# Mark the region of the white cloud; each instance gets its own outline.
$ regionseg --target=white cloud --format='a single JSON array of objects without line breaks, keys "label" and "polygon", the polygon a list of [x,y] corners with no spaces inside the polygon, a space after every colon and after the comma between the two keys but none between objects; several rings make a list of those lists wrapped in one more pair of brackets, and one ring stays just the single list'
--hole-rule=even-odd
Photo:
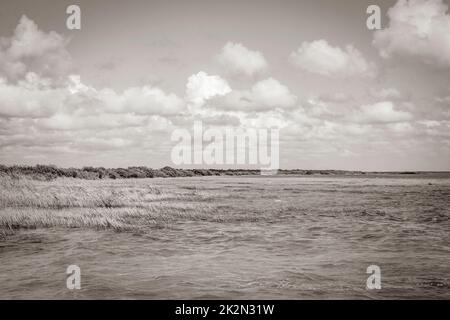
[{"label": "white cloud", "polygon": [[132,87],[125,89],[122,93],[118,93],[111,89],[103,89],[99,91],[98,98],[102,101],[106,111],[117,113],[129,113],[131,112],[140,115],[160,115],[167,116],[174,115],[182,111],[184,107],[184,102],[179,97],[172,93],[166,93],[158,87],[146,86],[139,87]]},{"label": "white cloud", "polygon": [[271,111],[263,114],[261,113],[252,114],[251,116],[244,117],[241,121],[243,125],[251,128],[278,128],[280,129],[286,127],[289,123],[289,119],[286,119],[282,113],[275,111]]},{"label": "white cloud", "polygon": [[268,108],[279,107],[281,108],[286,107],[290,107],[294,105],[296,101],[296,97],[290,93],[289,89],[278,81],[272,78],[269,78],[258,82],[251,88],[250,95],[253,101],[254,105],[259,105],[263,107],[270,107]]},{"label": "white cloud", "polygon": [[207,100],[212,98],[215,96],[222,96],[232,91],[227,82],[227,81],[216,75],[209,75],[202,71],[190,76],[187,83],[186,88],[186,92],[187,100],[193,103],[198,106],[203,105]]},{"label": "white cloud", "polygon": [[0,39],[0,144],[2,159],[12,159],[16,161],[29,155],[30,159],[48,159],[48,153],[56,154],[63,159],[69,153],[88,153],[93,160],[98,154],[91,151],[119,149],[156,150],[162,139],[154,138],[173,127],[171,120],[173,116],[181,114],[186,110],[185,101],[172,93],[168,93],[158,87],[147,85],[126,88],[122,91],[117,91],[107,87],[98,89],[82,82],[79,75],[70,75],[71,58],[66,48],[67,40],[55,32],[46,33],[40,30],[34,22],[23,15],[12,37]]},{"label": "white cloud", "polygon": [[383,123],[402,122],[407,121],[412,119],[412,115],[408,112],[396,109],[391,101],[384,101],[373,104],[361,106],[358,111],[357,114],[352,116],[354,120],[361,122],[374,123]]},{"label": "white cloud", "polygon": [[291,94],[288,88],[277,80],[273,78],[267,78],[256,83],[248,90],[235,90],[228,94],[224,97],[215,102],[214,106],[217,106],[221,108],[228,109],[237,110],[246,112],[251,111],[266,111],[278,108],[290,108],[295,106],[297,99],[295,95]]},{"label": "white cloud", "polygon": [[240,43],[236,43],[228,42],[222,49],[221,53],[217,57],[219,62],[232,73],[242,73],[250,76],[257,73],[265,71],[267,69],[268,65],[262,53],[258,51],[253,51],[248,49]]},{"label": "white cloud", "polygon": [[23,14],[15,30],[14,35],[10,38],[0,38],[0,75],[11,81],[16,81],[22,78],[29,72],[33,72],[42,77],[48,77],[53,79],[57,79],[66,75],[71,66],[71,58],[66,48],[68,40],[53,31],[46,33],[39,29],[35,23]]},{"label": "white cloud", "polygon": [[50,117],[58,113],[71,114],[124,113],[133,113],[139,115],[157,115],[168,116],[177,114],[184,109],[184,101],[172,93],[168,94],[159,88],[150,86],[134,87],[128,88],[120,94],[110,88],[96,89],[83,84],[78,76],[71,76],[64,86],[53,87],[47,79],[43,79],[33,73],[28,73],[24,79],[13,85],[0,78],[0,116],[24,118],[41,118]]},{"label": "white cloud", "polygon": [[14,85],[9,83],[4,79],[0,79],[0,116],[9,117],[32,117],[36,118],[49,116],[53,114],[58,110],[62,109],[65,96],[64,90],[52,88],[48,81],[42,79],[33,73],[28,73],[24,80],[20,80]]},{"label": "white cloud", "polygon": [[145,126],[148,122],[148,117],[141,115],[131,114],[133,113],[119,114],[103,113],[91,115],[77,115],[61,113],[58,113],[48,118],[36,119],[35,123],[38,128],[54,130],[79,130],[90,129],[99,131],[103,129],[110,129],[128,127],[140,127]]},{"label": "white cloud", "polygon": [[440,0],[400,0],[387,12],[390,19],[389,27],[375,32],[374,35],[373,44],[378,48],[380,55],[384,58],[389,58],[395,56],[402,56],[417,57],[421,59],[425,62],[450,67],[450,15],[446,14],[448,6]]},{"label": "white cloud", "polygon": [[354,76],[373,77],[376,75],[376,68],[374,64],[365,60],[360,51],[351,45],[348,45],[343,49],[331,46],[326,40],[317,40],[312,42],[303,42],[297,51],[291,53],[290,58],[291,62],[298,67],[309,72],[331,77],[340,77],[342,78]]}]

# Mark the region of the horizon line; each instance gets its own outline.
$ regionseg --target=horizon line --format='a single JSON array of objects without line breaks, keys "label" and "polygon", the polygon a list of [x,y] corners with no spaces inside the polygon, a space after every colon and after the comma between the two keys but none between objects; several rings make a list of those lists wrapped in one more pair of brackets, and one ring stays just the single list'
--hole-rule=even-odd
[{"label": "horizon line", "polygon": [[230,171],[250,171],[254,172],[263,171],[300,171],[309,172],[307,171],[318,172],[322,171],[329,172],[352,172],[375,173],[450,173],[450,170],[410,170],[406,169],[398,170],[369,170],[347,169],[308,169],[294,168],[290,169],[284,168],[275,169],[253,168],[219,168],[215,167],[189,168],[184,168],[174,167],[167,165],[162,167],[156,168],[143,165],[138,165],[122,167],[85,166],[79,167],[67,167],[50,164],[36,164],[32,165],[22,164],[18,164],[8,165],[0,163],[0,167],[12,168],[13,167],[25,168],[48,167],[66,170],[71,169],[83,170],[88,169],[102,169],[106,170],[125,169],[131,169],[144,168],[152,170],[158,170],[169,169],[189,171],[198,170]]}]

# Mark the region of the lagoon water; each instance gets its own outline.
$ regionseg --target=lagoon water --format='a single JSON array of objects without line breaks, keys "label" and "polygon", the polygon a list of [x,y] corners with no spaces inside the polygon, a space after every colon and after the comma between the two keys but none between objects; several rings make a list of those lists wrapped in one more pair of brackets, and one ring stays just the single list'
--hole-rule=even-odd
[{"label": "lagoon water", "polygon": [[[220,212],[219,216],[194,219],[181,215],[173,222],[156,227],[149,227],[141,232],[84,229],[42,228],[31,230],[20,230],[0,241],[0,298],[67,299],[172,299],[311,299],[384,299],[401,298],[450,299],[450,180],[449,176],[431,175],[380,176],[240,177],[205,177],[153,179],[152,184],[166,190],[192,190],[205,196],[202,201],[214,208],[214,215]],[[66,267],[72,263],[81,267],[81,289],[71,291],[66,288]],[[381,290],[367,290],[366,283],[368,276],[366,270],[369,265],[378,265],[381,270]]]}]

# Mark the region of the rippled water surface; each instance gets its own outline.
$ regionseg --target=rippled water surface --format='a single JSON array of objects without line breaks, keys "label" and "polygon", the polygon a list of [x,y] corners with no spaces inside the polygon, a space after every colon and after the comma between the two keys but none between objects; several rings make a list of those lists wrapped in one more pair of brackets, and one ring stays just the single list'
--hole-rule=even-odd
[{"label": "rippled water surface", "polygon": [[[149,226],[138,232],[55,227],[20,230],[0,241],[0,298],[79,298],[136,298],[153,299],[176,298],[276,299],[391,298],[450,298],[450,179],[445,176],[412,176],[379,177],[203,177],[164,179],[152,179],[149,183],[166,191],[188,190],[202,196],[201,203],[211,206],[211,216],[203,215],[196,219],[180,214],[169,223],[157,226]],[[381,268],[382,290],[366,290],[366,268],[373,263]],[[81,290],[69,291],[66,287],[66,269],[71,263],[81,267]],[[193,199],[189,205],[196,205],[201,201]]]}]

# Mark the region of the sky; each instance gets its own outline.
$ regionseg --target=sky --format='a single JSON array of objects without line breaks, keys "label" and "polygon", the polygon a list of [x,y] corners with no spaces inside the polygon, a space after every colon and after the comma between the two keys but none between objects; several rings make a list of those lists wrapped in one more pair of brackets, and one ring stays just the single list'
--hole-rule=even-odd
[{"label": "sky", "polygon": [[[395,170],[450,170],[450,15],[447,0],[386,0],[380,1],[348,0],[290,1],[284,0],[121,1],[107,0],[85,1],[17,0],[13,2],[0,1],[0,164],[52,164],[65,167],[98,166],[110,167],[145,166],[156,168],[171,165],[172,133],[179,128],[190,129],[197,120],[212,128],[276,128],[280,130],[280,168],[386,171]],[[81,8],[81,30],[68,30],[66,7],[75,3]],[[381,30],[369,30],[366,25],[368,5],[378,5],[381,10]]]}]

